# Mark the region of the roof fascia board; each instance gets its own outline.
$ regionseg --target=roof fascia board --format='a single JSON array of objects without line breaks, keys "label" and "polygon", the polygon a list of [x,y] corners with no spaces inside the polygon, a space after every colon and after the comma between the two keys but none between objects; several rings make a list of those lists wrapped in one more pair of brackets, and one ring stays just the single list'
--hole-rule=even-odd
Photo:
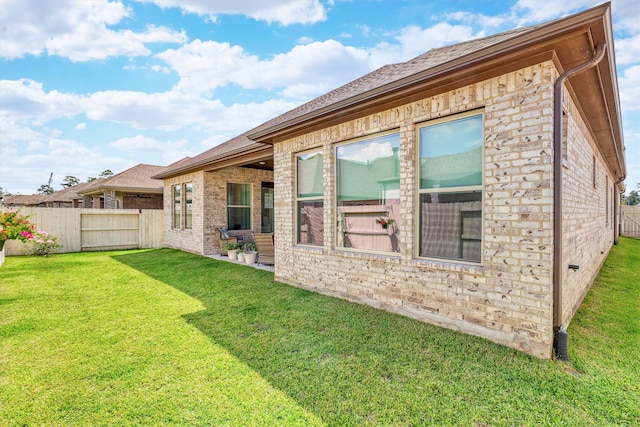
[{"label": "roof fascia board", "polygon": [[150,178],[157,179],[164,179],[195,172],[201,170],[209,170],[216,169],[215,165],[218,163],[232,160],[240,155],[246,155],[254,153],[261,153],[268,151],[272,153],[273,149],[273,146],[260,143],[256,143],[249,146],[238,148],[210,158],[207,158],[196,163],[189,164],[172,170],[155,175]]},{"label": "roof fascia board", "polygon": [[240,166],[273,157],[273,146],[269,146],[269,148],[261,151],[257,152],[248,153],[231,158],[230,158],[217,162],[209,167],[202,169],[206,172],[209,172],[222,169],[226,167],[236,166]]}]

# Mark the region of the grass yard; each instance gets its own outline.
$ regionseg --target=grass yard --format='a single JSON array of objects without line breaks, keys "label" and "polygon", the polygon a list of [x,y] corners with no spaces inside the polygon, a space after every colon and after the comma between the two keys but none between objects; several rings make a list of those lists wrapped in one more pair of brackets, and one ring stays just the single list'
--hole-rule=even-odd
[{"label": "grass yard", "polygon": [[10,257],[0,269],[0,425],[96,425],[333,426],[370,425],[532,426],[545,425],[579,426],[638,425],[640,413],[640,240],[622,239],[610,255],[592,289],[569,328],[571,363],[539,360],[479,338],[472,337],[366,307],[323,296],[274,282],[270,273],[173,250],[131,251],[56,255],[50,258]]}]

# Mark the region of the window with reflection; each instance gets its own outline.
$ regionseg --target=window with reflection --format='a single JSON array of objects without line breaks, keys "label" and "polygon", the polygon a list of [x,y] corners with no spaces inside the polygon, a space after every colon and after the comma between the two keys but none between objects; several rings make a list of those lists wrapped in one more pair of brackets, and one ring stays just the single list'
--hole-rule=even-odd
[{"label": "window with reflection", "polygon": [[173,220],[172,222],[173,228],[180,229],[181,227],[181,207],[182,203],[181,194],[181,185],[176,185],[172,187],[173,199]]},{"label": "window with reflection", "polygon": [[184,185],[185,195],[185,199],[184,203],[185,207],[184,211],[185,219],[185,229],[192,229],[192,220],[193,214],[192,216],[193,194],[193,183],[187,183]]},{"label": "window with reflection", "polygon": [[324,195],[323,186],[323,154],[318,151],[314,152],[296,155],[296,209],[297,213],[296,222],[296,229],[297,243],[301,244],[321,246],[324,244],[324,210],[323,199]]},{"label": "window with reflection", "polygon": [[228,230],[251,230],[251,184],[245,183],[227,183],[227,199],[228,221]]},{"label": "window with reflection", "polygon": [[379,134],[374,137],[359,140],[336,147],[337,237],[336,246],[356,250],[386,252],[400,252],[398,234],[400,223],[400,180],[399,175],[400,165],[399,158],[400,136],[398,132],[391,132],[384,134]]},{"label": "window with reflection", "polygon": [[418,128],[419,144],[419,201],[419,256],[423,257],[451,259],[479,263],[482,257],[482,213],[483,113],[474,112],[429,122]]}]

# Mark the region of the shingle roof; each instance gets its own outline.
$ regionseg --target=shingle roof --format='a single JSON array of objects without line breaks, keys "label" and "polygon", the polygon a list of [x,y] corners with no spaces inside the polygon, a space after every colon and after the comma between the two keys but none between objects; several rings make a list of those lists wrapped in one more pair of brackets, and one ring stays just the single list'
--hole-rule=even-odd
[{"label": "shingle roof", "polygon": [[357,97],[403,79],[429,70],[446,63],[513,38],[540,27],[540,25],[510,30],[505,32],[448,46],[432,49],[421,55],[406,62],[386,65],[376,70],[338,88],[293,109],[258,126],[246,133],[251,137],[259,134],[267,129],[350,99]]},{"label": "shingle roof", "polygon": [[183,159],[165,168],[158,176],[163,177],[168,176],[175,172],[197,167],[249,149],[265,145],[253,141],[248,136],[269,128],[342,101],[381,87],[387,84],[428,69],[453,59],[516,36],[535,27],[529,27],[509,31],[495,35],[450,46],[433,49],[415,58],[403,63],[386,65],[368,74],[270,120],[224,143],[210,149],[194,157]]},{"label": "shingle roof", "polygon": [[4,196],[4,204],[9,206],[14,205],[20,205],[25,206],[36,205],[40,203],[42,199],[46,195],[38,194],[31,195],[26,195]]},{"label": "shingle roof", "polygon": [[160,172],[154,175],[161,177],[169,176],[174,172],[196,168],[219,159],[223,159],[238,153],[242,153],[248,150],[256,148],[266,147],[267,145],[255,142],[247,137],[247,133],[243,133],[194,157],[187,157],[172,164],[166,167]]},{"label": "shingle roof", "polygon": [[150,178],[165,169],[165,166],[161,166],[144,164],[140,164],[107,178],[100,178],[90,182],[88,186],[78,192],[81,194],[89,194],[107,189],[130,189],[134,191],[144,190],[157,192],[163,190],[163,181],[159,179]]},{"label": "shingle roof", "polygon": [[80,192],[91,184],[90,182],[81,183],[74,186],[63,189],[42,197],[38,202],[73,202],[73,200],[82,198],[79,193]]},{"label": "shingle roof", "polygon": [[[518,53],[535,46],[553,40],[554,46],[544,46],[549,49],[561,48],[567,65],[571,65],[572,61],[584,60],[583,55],[576,55],[572,45],[565,43],[565,36],[584,31],[596,31],[600,43],[609,39],[605,28],[610,24],[604,23],[605,31],[600,27],[604,20],[610,19],[608,3],[584,12],[533,26],[514,29],[493,35],[431,50],[406,62],[387,65],[274,118],[169,170],[176,174],[215,163],[261,146],[261,143],[270,144],[276,136],[295,130],[335,113],[347,113],[350,108],[355,109],[369,102],[374,103],[378,100],[389,99],[398,93],[458,72],[491,60],[504,58],[505,55]],[[619,108],[614,108],[613,113],[617,122],[611,137],[603,136],[603,143],[618,147],[612,158],[624,151],[617,112]],[[612,105],[616,102],[617,90],[614,67],[610,65],[606,72],[614,74],[611,78],[613,84],[605,88]],[[618,161],[620,167],[624,170],[624,162],[617,157],[610,162]],[[583,96],[586,103],[590,98],[590,92]],[[158,177],[170,176],[167,172]],[[602,103],[595,98],[594,104]],[[603,114],[597,108],[597,114]]]}]

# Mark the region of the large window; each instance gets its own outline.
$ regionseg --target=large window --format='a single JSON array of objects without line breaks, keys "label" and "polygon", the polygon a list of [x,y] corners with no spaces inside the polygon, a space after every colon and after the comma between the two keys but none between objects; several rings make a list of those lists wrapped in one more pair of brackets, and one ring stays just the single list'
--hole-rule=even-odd
[{"label": "large window", "polygon": [[349,248],[368,251],[400,252],[398,235],[400,215],[399,206],[399,151],[400,141],[399,132],[383,134],[336,147],[337,175],[337,247]]},{"label": "large window", "polygon": [[180,229],[181,227],[181,209],[182,204],[181,191],[181,185],[175,185],[172,192],[173,194],[173,228]]},{"label": "large window", "polygon": [[251,184],[245,183],[227,183],[227,199],[228,221],[228,230],[251,230]]},{"label": "large window", "polygon": [[423,257],[441,258],[474,262],[480,262],[482,249],[482,210],[483,114],[475,112],[435,121],[419,127],[419,172],[420,176],[419,187],[420,198],[419,211],[420,224],[419,229],[419,255]]},{"label": "large window", "polygon": [[187,183],[184,185],[185,193],[185,229],[192,229],[192,217],[193,191],[193,187],[192,183]]},{"label": "large window", "polygon": [[297,243],[322,246],[324,243],[324,220],[323,215],[324,211],[323,198],[323,155],[320,151],[298,155],[296,158],[296,176],[297,183],[296,196],[297,216],[296,220],[297,236]]}]

